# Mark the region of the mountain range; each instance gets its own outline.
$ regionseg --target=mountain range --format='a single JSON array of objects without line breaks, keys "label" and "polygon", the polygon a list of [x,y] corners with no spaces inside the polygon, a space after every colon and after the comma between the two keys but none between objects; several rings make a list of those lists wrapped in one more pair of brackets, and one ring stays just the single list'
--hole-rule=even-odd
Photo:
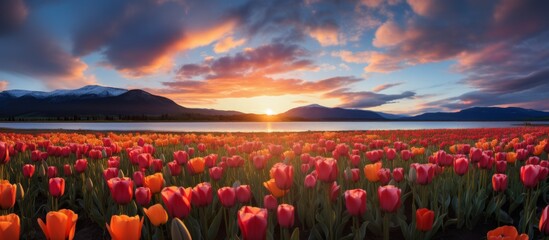
[{"label": "mountain range", "polygon": [[167,98],[155,95],[142,90],[131,90],[91,85],[72,90],[57,90],[50,92],[19,90],[7,90],[0,93],[0,120],[9,121],[42,120],[69,120],[73,121],[84,120],[123,120],[136,121],[159,120],[184,121],[526,121],[549,120],[549,112],[513,107],[506,108],[492,107],[474,107],[455,112],[445,112],[425,113],[415,116],[397,115],[367,110],[324,107],[320,105],[315,104],[294,108],[274,116],[268,116],[260,114],[248,114],[236,111],[225,111],[212,109],[192,108],[184,107]]}]

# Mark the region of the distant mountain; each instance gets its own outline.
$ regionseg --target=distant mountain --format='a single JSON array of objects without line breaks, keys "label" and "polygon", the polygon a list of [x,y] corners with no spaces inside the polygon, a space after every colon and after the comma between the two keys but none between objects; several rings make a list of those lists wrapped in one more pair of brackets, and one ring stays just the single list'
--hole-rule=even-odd
[{"label": "distant mountain", "polygon": [[87,86],[82,88],[73,90],[57,90],[50,92],[29,91],[21,90],[11,90],[0,92],[0,117],[25,118],[41,118],[72,117],[80,119],[85,116],[89,117],[102,116],[122,116],[130,118],[137,116],[143,117],[156,116],[162,116],[165,118],[196,118],[200,119],[200,116],[229,116],[242,114],[241,112],[233,111],[222,111],[210,109],[202,109],[186,108],[165,97],[157,96],[141,90],[130,90],[98,86]]},{"label": "distant mountain", "polygon": [[535,110],[513,107],[504,108],[494,107],[474,107],[455,112],[445,112],[425,113],[415,116],[402,118],[399,120],[428,121],[521,121],[544,120],[549,120],[549,113]]},{"label": "distant mountain", "polygon": [[382,116],[378,113],[373,111],[365,110],[348,109],[340,108],[331,108],[315,104],[310,105],[294,108],[287,111],[283,113],[276,115],[280,118],[295,120],[327,121],[355,120],[370,121],[385,120],[389,119]]}]

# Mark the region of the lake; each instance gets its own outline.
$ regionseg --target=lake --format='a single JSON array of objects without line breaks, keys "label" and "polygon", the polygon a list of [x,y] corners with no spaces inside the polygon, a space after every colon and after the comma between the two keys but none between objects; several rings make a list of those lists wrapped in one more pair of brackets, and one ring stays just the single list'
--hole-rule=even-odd
[{"label": "lake", "polygon": [[[107,131],[111,130],[124,131],[155,131],[178,132],[289,132],[312,131],[342,131],[365,130],[385,130],[408,129],[445,129],[468,128],[489,128],[514,127],[518,124],[523,124],[523,122],[113,122],[43,122],[0,122],[0,128],[19,129],[74,130],[86,130]],[[536,124],[549,124],[549,122],[536,122]]]}]

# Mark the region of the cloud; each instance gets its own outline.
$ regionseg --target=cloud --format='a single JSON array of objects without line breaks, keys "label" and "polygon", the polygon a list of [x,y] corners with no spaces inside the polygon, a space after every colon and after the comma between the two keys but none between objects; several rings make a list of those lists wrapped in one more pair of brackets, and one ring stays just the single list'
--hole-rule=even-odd
[{"label": "cloud", "polygon": [[7,89],[8,83],[7,81],[3,80],[1,81],[0,82],[0,91],[3,91]]},{"label": "cloud", "polygon": [[206,60],[199,64],[187,64],[182,66],[177,72],[178,78],[184,78],[203,77],[207,79],[222,78],[260,76],[291,72],[291,71],[314,70],[317,68],[311,60],[304,58],[310,55],[308,51],[294,44],[273,43],[261,46],[254,49],[250,48],[231,56],[227,56],[212,60]]},{"label": "cloud", "polygon": [[0,36],[7,34],[16,30],[25,20],[28,14],[28,10],[23,0],[4,0],[0,2]]},{"label": "cloud", "polygon": [[215,14],[215,9],[211,9],[212,15],[208,16],[202,16],[209,4],[200,2],[164,1],[142,0],[135,1],[123,0],[114,2],[101,0],[97,3],[91,4],[82,4],[82,9],[86,8],[87,14],[77,23],[77,27],[73,34],[73,53],[79,56],[87,55],[93,52],[100,52],[105,58],[105,65],[109,66],[130,76],[140,76],[155,73],[162,70],[169,70],[172,66],[172,58],[179,52],[209,45],[214,42],[233,32],[238,23],[236,19],[224,17],[216,18],[211,16],[222,16]]},{"label": "cloud", "polygon": [[227,37],[223,39],[219,41],[218,41],[214,47],[214,52],[217,53],[221,53],[229,51],[229,50],[237,47],[243,45],[246,41],[246,39],[244,39],[234,40],[233,37]]},{"label": "cloud", "polygon": [[29,27],[20,30],[16,33],[5,36],[0,39],[0,71],[7,72],[13,74],[28,76],[38,79],[44,82],[47,87],[52,88],[66,88],[77,87],[92,83],[96,80],[85,75],[84,72],[87,68],[87,64],[78,58],[74,57],[58,45],[57,41],[44,34],[41,30],[33,27]]},{"label": "cloud", "polygon": [[387,89],[393,87],[398,86],[403,84],[403,82],[398,82],[400,83],[393,83],[391,84],[389,83],[376,86],[373,88],[373,92],[379,92]]},{"label": "cloud", "polygon": [[345,108],[369,108],[397,102],[398,100],[409,99],[415,97],[415,93],[410,91],[406,91],[400,94],[382,94],[368,91],[352,92],[347,89],[339,89],[334,91],[324,94],[324,97],[329,98],[339,98],[342,103],[338,106]]},{"label": "cloud", "polygon": [[213,102],[223,98],[247,98],[261,96],[275,96],[326,93],[363,80],[352,76],[344,76],[332,77],[313,81],[296,78],[278,77],[296,71],[310,71],[319,69],[309,58],[311,56],[310,52],[294,44],[271,43],[254,48],[249,48],[234,54],[218,58],[209,58],[199,63],[187,64],[181,66],[177,72],[177,78],[173,81],[163,83],[164,87],[157,89],[151,89],[153,92],[167,96],[181,103],[196,104],[201,100]]},{"label": "cloud", "polygon": [[376,72],[385,73],[394,71],[403,68],[406,63],[387,54],[375,51],[352,52],[347,50],[332,52],[332,56],[341,58],[344,61],[350,63],[364,63],[369,64],[363,69],[367,72]]},{"label": "cloud", "polygon": [[340,38],[337,25],[333,24],[328,24],[321,26],[313,27],[309,29],[309,35],[320,43],[321,46],[331,46],[336,45],[343,44],[344,41]]}]

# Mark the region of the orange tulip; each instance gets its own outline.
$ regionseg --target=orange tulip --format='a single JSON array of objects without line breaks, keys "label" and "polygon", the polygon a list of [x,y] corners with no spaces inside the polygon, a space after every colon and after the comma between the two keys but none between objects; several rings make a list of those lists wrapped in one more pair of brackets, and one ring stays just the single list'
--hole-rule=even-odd
[{"label": "orange tulip", "polygon": [[74,238],[76,223],[78,216],[72,210],[66,209],[62,209],[58,211],[50,211],[46,216],[46,223],[43,222],[42,219],[38,219],[38,222],[43,232],[48,240],[63,240],[67,239],[71,240]]},{"label": "orange tulip", "polygon": [[517,158],[517,154],[514,152],[507,152],[506,157],[506,161],[511,164],[515,163]]},{"label": "orange tulip", "polygon": [[488,232],[487,235],[487,239],[490,240],[527,240],[529,239],[528,235],[524,234],[519,235],[517,229],[513,226],[502,226]]},{"label": "orange tulip", "polygon": [[4,210],[11,208],[14,206],[16,198],[16,190],[17,188],[15,184],[10,184],[10,182],[6,180],[2,180],[0,183],[0,208]]},{"label": "orange tulip", "polygon": [[378,173],[377,175],[378,171],[382,168],[382,164],[381,162],[377,162],[373,164],[367,164],[364,168],[365,177],[371,182],[378,182],[380,179]]},{"label": "orange tulip", "polygon": [[150,175],[145,177],[143,183],[144,186],[149,188],[153,194],[158,193],[162,190],[164,182],[163,176],[162,173],[154,173],[156,174]]},{"label": "orange tulip", "polygon": [[8,215],[0,216],[0,239],[12,239],[16,240],[19,239],[20,235],[20,220],[19,216],[13,213]]},{"label": "orange tulip", "polygon": [[148,208],[143,208],[143,210],[153,225],[158,227],[160,225],[165,224],[168,220],[168,215],[166,211],[162,206],[161,204],[156,204]]},{"label": "orange tulip", "polygon": [[187,162],[187,167],[190,173],[191,172],[193,174],[199,174],[203,172],[205,168],[205,161],[203,158],[199,157],[191,159]]},{"label": "orange tulip", "polygon": [[263,183],[264,186],[270,191],[272,195],[278,198],[283,196],[290,190],[283,190],[277,187],[275,180],[276,179],[270,179],[270,180]]},{"label": "orange tulip", "polygon": [[110,225],[106,225],[108,231],[109,231],[110,235],[113,240],[139,240],[141,236],[141,231],[143,224],[144,217],[140,220],[139,215],[133,216],[135,217],[130,217],[126,215],[113,215],[111,218]]}]

